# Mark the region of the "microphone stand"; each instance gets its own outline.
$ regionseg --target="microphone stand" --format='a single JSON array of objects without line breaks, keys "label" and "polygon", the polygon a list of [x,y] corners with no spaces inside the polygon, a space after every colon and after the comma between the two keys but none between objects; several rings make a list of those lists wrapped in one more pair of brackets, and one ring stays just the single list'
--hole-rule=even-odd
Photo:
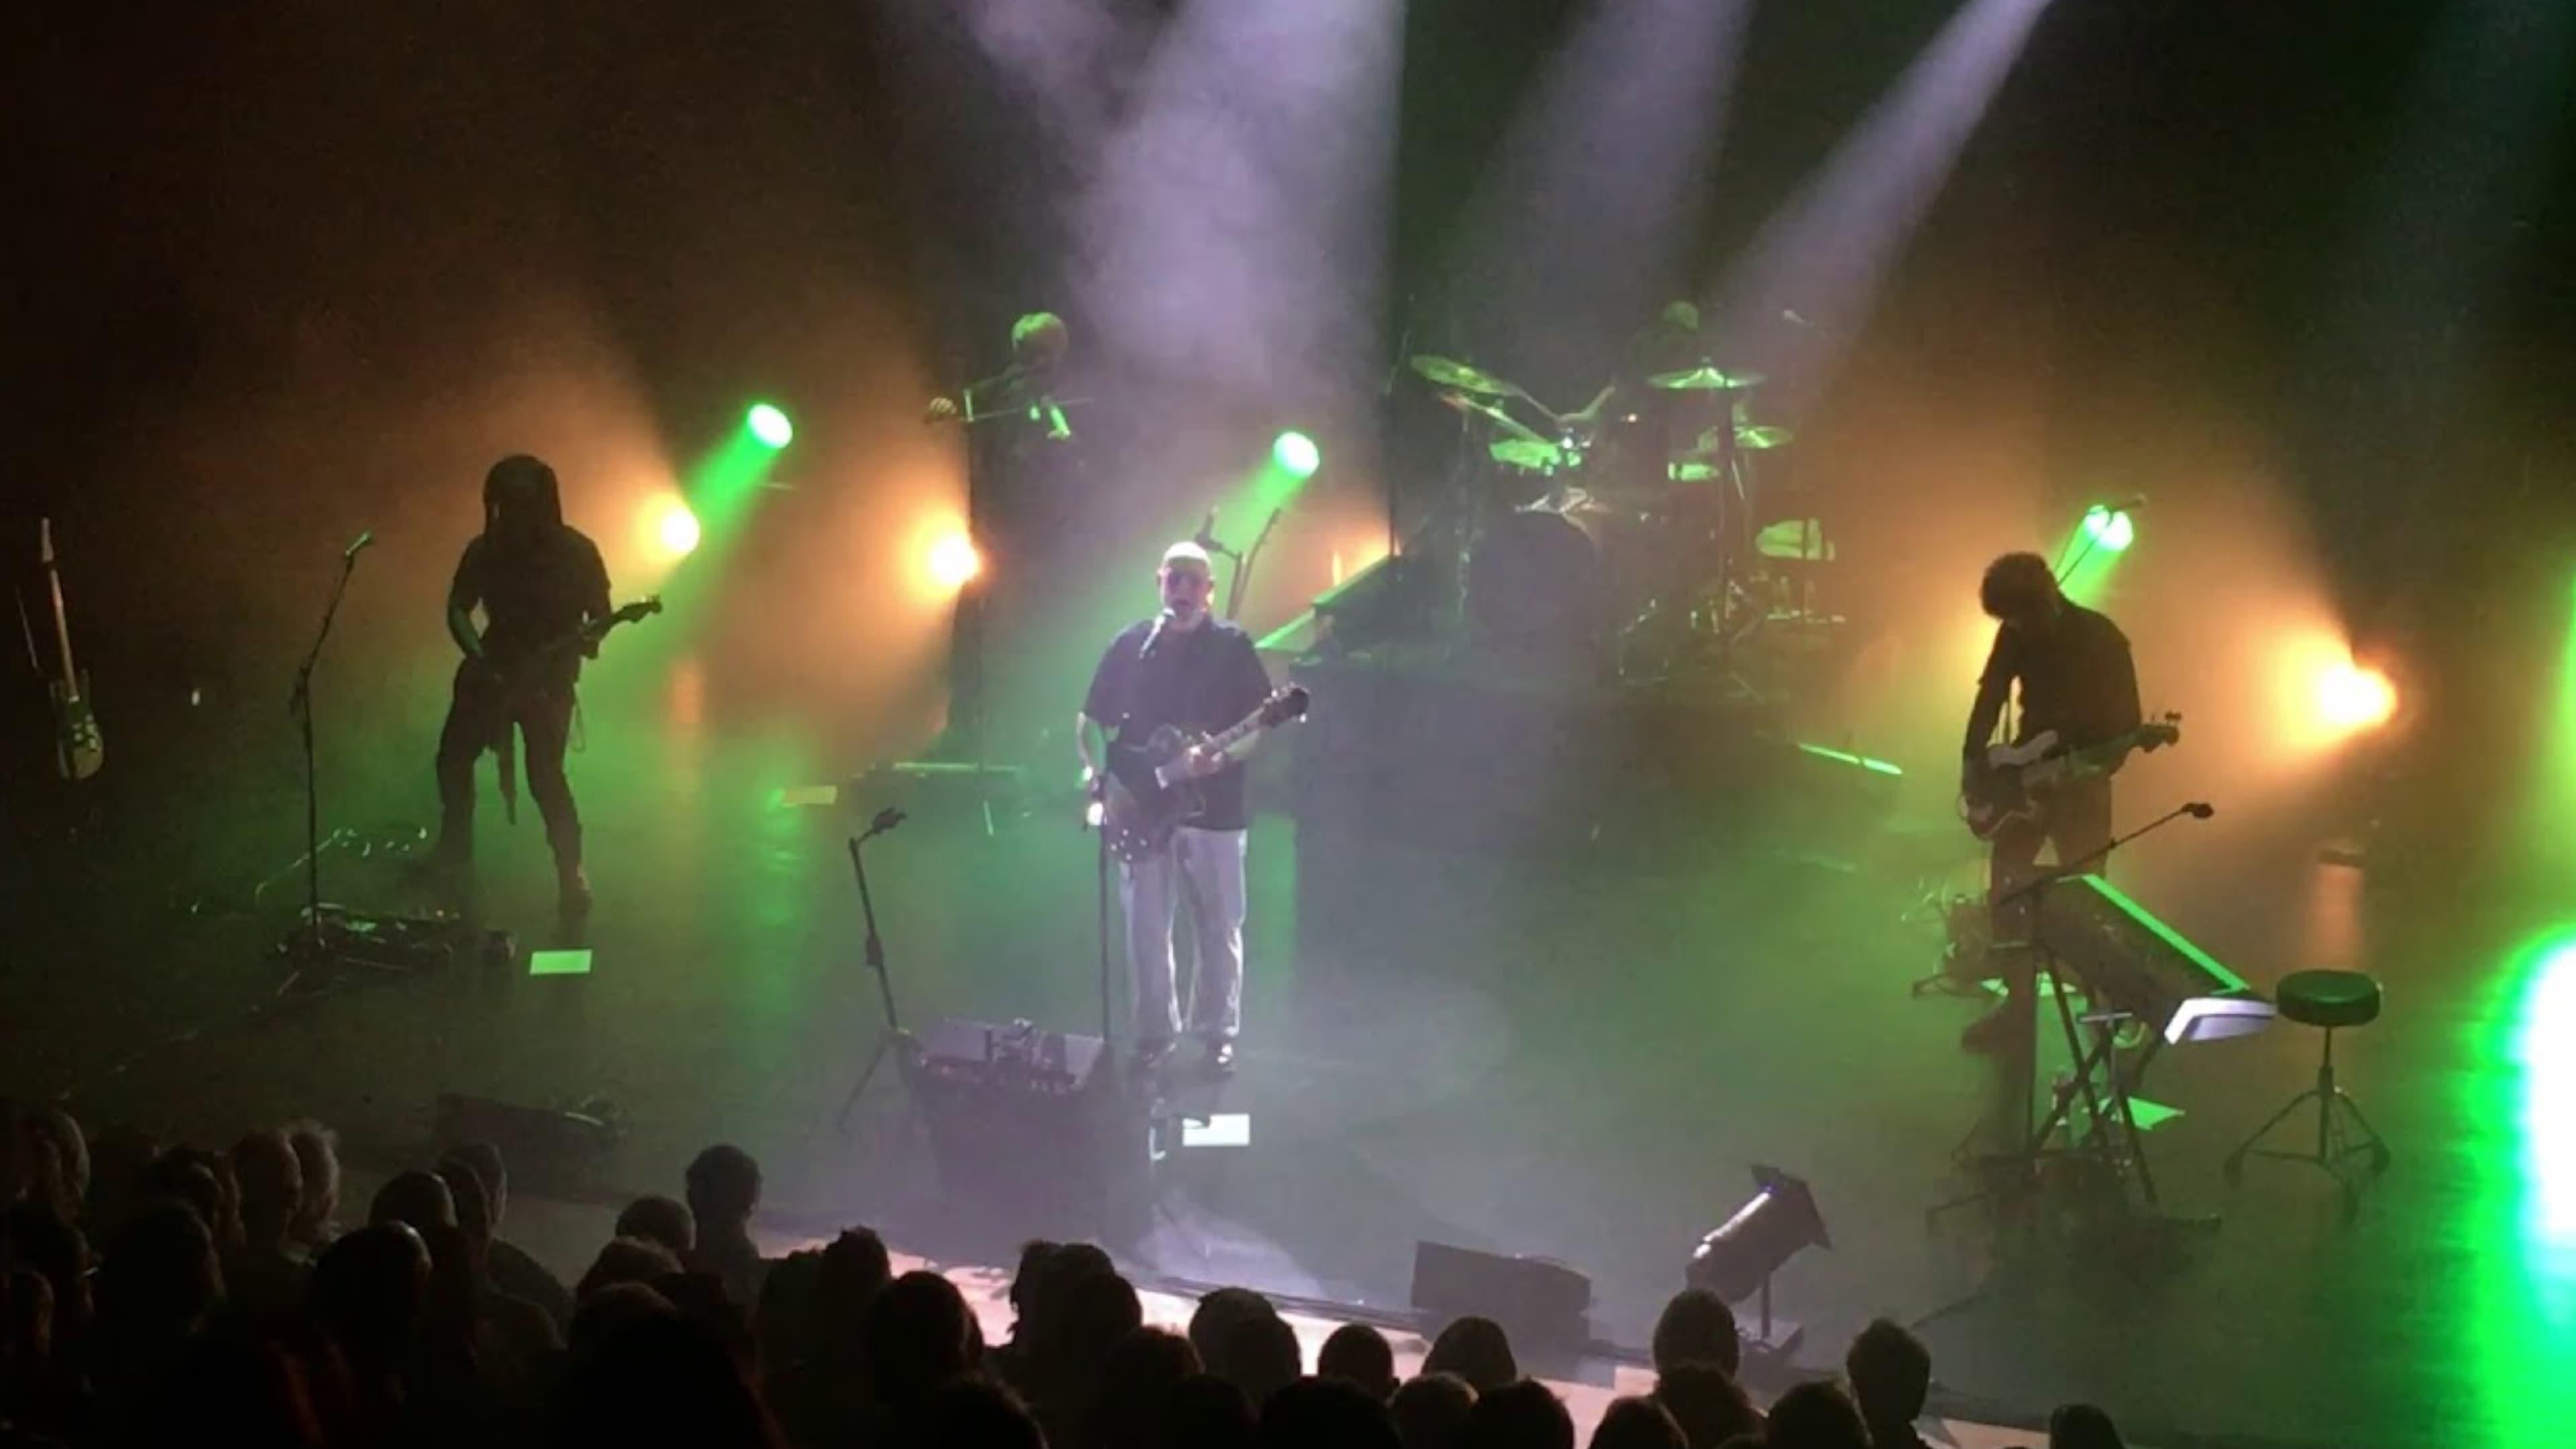
[{"label": "microphone stand", "polygon": [[322,920],[319,880],[320,846],[316,730],[312,696],[312,678],[350,581],[361,549],[353,547],[343,555],[343,566],[322,616],[315,640],[298,667],[288,707],[298,722],[305,770],[307,841],[306,868],[308,890],[306,930],[302,944],[306,954],[278,989],[281,997],[294,988],[308,969],[328,956]]},{"label": "microphone stand", "polygon": [[866,832],[848,840],[848,849],[861,901],[865,926],[864,961],[879,985],[884,1026],[867,1064],[845,1098],[836,1120],[836,1130],[846,1134],[849,1116],[892,1046],[900,1041],[909,1052],[914,1039],[901,1026],[865,868],[862,848],[865,842],[892,829],[906,817],[890,809],[878,815]]},{"label": "microphone stand", "polygon": [[1283,507],[1274,509],[1249,549],[1239,554],[1231,554],[1236,563],[1236,570],[1230,584],[1226,615],[1230,619],[1239,617],[1241,600],[1248,589],[1248,581],[1268,539],[1284,512]]},{"label": "microphone stand", "polygon": [[[2077,858],[2055,866],[1993,899],[1989,909],[1998,913],[2027,900],[2036,903],[2053,883],[2082,874],[2114,851],[2187,815],[2203,820],[2215,813],[2207,803],[2191,800]],[[2014,1151],[1977,1157],[1973,1161],[1986,1167],[2008,1162],[2035,1169],[2043,1139],[2034,1134],[2031,1118],[2037,1092],[2036,1021],[2025,1045],[2016,1040],[2017,1055],[2011,1067],[2016,1077],[2014,1141],[2018,1144]],[[2023,947],[2034,954],[2031,982],[2025,1006],[2036,1014],[2039,967],[2036,922],[2039,907],[2034,903],[2028,934],[2033,938]],[[1999,1195],[2002,1190],[1990,1188],[1934,1206],[1927,1215],[1934,1218],[1952,1209]],[[2083,1055],[2071,1014],[2065,1016],[2070,1048],[2080,1060]],[[2068,1013],[2062,996],[2058,997],[2061,1013]],[[2034,1180],[2034,1172],[2024,1172],[2023,1181]]]},{"label": "microphone stand", "polygon": [[[2013,1067],[2024,1090],[2019,1097],[2020,1119],[2015,1128],[2020,1147],[2015,1151],[1975,1158],[1976,1166],[1991,1168],[2010,1162],[2024,1169],[2012,1179],[1930,1207],[1926,1213],[1927,1226],[1951,1210],[1987,1200],[2001,1201],[2039,1188],[2037,1167],[2044,1139],[2034,1134],[2029,1116],[2036,1091],[2037,1054],[2035,1026],[2026,1056]],[[2143,826],[2112,839],[2072,861],[2061,864],[1992,900],[1997,909],[2042,897],[2051,884],[2079,874],[2114,851],[2187,815],[2206,820],[2216,812],[2207,802],[2186,802]],[[1915,1332],[1988,1301],[1996,1291],[1988,1281],[1908,1322],[1908,1329]],[[2081,1046],[2075,1042],[2073,1017],[2060,996],[2060,1008],[2066,1019],[2069,1042],[2081,1060]],[[2036,1012],[2037,971],[2035,962],[2030,993],[2032,1010]],[[2120,1068],[2113,1062],[2108,1069],[2116,1073]]]}]

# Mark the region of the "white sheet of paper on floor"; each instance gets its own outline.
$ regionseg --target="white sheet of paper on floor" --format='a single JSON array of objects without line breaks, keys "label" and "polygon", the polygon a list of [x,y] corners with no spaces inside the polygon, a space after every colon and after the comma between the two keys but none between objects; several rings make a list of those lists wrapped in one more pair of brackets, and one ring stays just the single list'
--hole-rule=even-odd
[{"label": "white sheet of paper on floor", "polygon": [[1251,1117],[1249,1113],[1215,1113],[1203,1119],[1193,1118],[1183,1120],[1181,1146],[1185,1148],[1218,1147],[1242,1147],[1250,1145]]}]

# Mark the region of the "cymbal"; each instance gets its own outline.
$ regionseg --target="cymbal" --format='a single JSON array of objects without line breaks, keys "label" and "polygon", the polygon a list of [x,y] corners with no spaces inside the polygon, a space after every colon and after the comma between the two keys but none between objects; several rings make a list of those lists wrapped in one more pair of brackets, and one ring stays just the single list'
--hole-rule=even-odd
[{"label": "cymbal", "polygon": [[1578,457],[1558,445],[1539,438],[1507,438],[1495,442],[1489,446],[1489,454],[1496,461],[1508,466],[1529,471],[1552,472],[1576,462]]},{"label": "cymbal", "polygon": [[1765,375],[1757,372],[1725,373],[1712,366],[1704,366],[1686,371],[1662,374],[1646,379],[1650,387],[1666,390],[1725,391],[1751,389],[1765,381]]},{"label": "cymbal", "polygon": [[1419,375],[1439,386],[1493,397],[1515,397],[1525,395],[1518,386],[1462,362],[1433,355],[1414,355],[1407,364]]},{"label": "cymbal", "polygon": [[1763,451],[1784,447],[1795,441],[1795,431],[1786,427],[1763,425],[1739,426],[1736,431],[1737,446],[1742,450]]},{"label": "cymbal", "polygon": [[1461,412],[1471,412],[1487,419],[1516,439],[1532,443],[1546,443],[1546,438],[1512,417],[1499,406],[1487,403],[1459,392],[1444,392],[1439,395],[1443,403]]}]

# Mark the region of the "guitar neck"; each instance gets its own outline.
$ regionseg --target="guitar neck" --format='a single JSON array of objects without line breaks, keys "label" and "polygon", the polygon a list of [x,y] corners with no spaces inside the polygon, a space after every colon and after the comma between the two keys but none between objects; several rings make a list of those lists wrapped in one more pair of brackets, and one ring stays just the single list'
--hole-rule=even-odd
[{"label": "guitar neck", "polygon": [[65,602],[50,533],[50,519],[40,521],[42,561],[46,574],[66,693],[77,699],[80,687],[68,631]]},{"label": "guitar neck", "polygon": [[1225,751],[1260,731],[1264,726],[1263,715],[1267,708],[1266,702],[1228,729],[1210,738],[1207,742],[1207,748],[1213,751]]}]

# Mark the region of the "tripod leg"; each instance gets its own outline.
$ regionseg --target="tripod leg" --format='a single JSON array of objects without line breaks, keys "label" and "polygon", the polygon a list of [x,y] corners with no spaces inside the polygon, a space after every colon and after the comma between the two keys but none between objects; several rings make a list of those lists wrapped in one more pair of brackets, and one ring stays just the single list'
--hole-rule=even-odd
[{"label": "tripod leg", "polygon": [[866,1065],[845,1098],[836,1118],[836,1131],[846,1134],[851,1113],[863,1095],[896,1039],[896,1034],[890,1031],[880,1035],[878,1042]]},{"label": "tripod leg", "polygon": [[[2392,1155],[2382,1136],[2350,1096],[2338,1091],[2333,1100],[2341,1105],[2359,1127],[2368,1140],[2366,1148],[2371,1154],[2374,1171],[2384,1171],[2392,1159]],[[2358,1146],[2349,1150],[2366,1150]]]},{"label": "tripod leg", "polygon": [[2224,1171],[2230,1182],[2235,1181],[2240,1172],[2243,1160],[2271,1131],[2317,1094],[2313,1087],[2293,1097],[2253,1132],[2240,1142],[2225,1159]]}]

